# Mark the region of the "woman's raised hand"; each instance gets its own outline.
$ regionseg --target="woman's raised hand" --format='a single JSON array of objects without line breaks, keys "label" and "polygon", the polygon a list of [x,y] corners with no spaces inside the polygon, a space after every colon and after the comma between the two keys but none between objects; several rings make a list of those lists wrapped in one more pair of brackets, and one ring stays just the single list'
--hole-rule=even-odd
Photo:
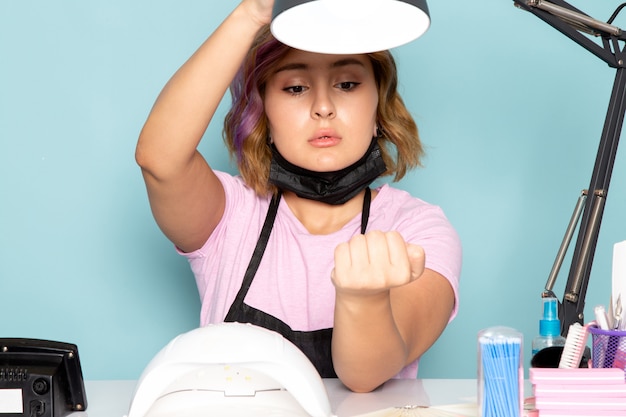
[{"label": "woman's raised hand", "polygon": [[250,14],[252,19],[260,24],[269,24],[271,20],[274,0],[243,0],[242,4]]}]

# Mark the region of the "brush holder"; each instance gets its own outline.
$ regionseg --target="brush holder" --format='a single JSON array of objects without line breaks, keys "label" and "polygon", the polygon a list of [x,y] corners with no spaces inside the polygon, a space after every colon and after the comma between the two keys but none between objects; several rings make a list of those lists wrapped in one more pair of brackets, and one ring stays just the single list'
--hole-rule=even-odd
[{"label": "brush holder", "polygon": [[619,368],[626,371],[626,331],[616,330],[603,330],[597,327],[590,325],[588,330],[592,337],[592,366],[595,368]]},{"label": "brush holder", "polygon": [[523,384],[524,374],[522,353],[523,341],[523,335],[517,330],[502,326],[497,326],[481,330],[478,334],[478,393],[479,417],[521,417],[523,406]]}]

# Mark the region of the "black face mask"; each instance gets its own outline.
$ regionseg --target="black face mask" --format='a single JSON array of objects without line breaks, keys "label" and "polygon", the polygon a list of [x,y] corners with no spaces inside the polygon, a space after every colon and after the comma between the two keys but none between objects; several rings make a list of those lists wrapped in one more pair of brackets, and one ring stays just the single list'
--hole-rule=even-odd
[{"label": "black face mask", "polygon": [[386,170],[381,150],[375,137],[368,150],[362,158],[353,164],[341,170],[330,172],[320,172],[312,171],[293,165],[282,157],[274,145],[271,145],[272,155],[269,177],[269,181],[281,189],[293,192],[299,197],[319,201],[333,205],[343,204],[355,196],[372,182]]}]

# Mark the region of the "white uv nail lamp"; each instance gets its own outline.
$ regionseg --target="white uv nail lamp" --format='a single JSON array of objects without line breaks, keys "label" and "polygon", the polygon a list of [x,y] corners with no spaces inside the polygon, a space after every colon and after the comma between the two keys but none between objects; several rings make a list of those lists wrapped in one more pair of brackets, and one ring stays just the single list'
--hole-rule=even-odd
[{"label": "white uv nail lamp", "polygon": [[127,417],[189,417],[212,416],[231,417],[240,416],[331,417],[332,413],[326,390],[318,373],[310,361],[297,347],[277,333],[257,326],[237,323],[222,323],[196,329],[176,337],[155,356],[143,372],[138,382]]}]

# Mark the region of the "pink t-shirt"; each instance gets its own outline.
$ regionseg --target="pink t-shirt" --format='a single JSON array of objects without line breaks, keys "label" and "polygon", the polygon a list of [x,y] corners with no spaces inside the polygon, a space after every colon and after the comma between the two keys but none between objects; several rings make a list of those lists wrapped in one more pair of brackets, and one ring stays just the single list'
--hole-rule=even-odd
[{"label": "pink t-shirt", "polygon": [[[333,327],[335,292],[330,276],[334,263],[334,250],[337,245],[360,233],[361,215],[356,216],[339,231],[326,235],[311,235],[293,214],[287,204],[281,200],[267,247],[245,301],[249,305],[265,312],[285,322],[294,330],[307,331]],[[200,320],[202,326],[223,321],[240,287],[247,267],[258,239],[269,205],[269,198],[261,198],[238,177],[221,172],[216,172],[224,187],[226,198],[226,205],[223,218],[202,248],[186,254],[196,279],[202,303]],[[458,285],[461,266],[461,247],[459,237],[439,207],[431,205],[404,192],[384,184],[372,202],[367,230],[398,231],[406,241],[420,245],[425,249],[426,267],[440,273],[449,280],[455,294],[455,307],[450,320],[455,316],[458,308]],[[402,371],[399,377],[415,378],[417,374],[417,361]]]}]

